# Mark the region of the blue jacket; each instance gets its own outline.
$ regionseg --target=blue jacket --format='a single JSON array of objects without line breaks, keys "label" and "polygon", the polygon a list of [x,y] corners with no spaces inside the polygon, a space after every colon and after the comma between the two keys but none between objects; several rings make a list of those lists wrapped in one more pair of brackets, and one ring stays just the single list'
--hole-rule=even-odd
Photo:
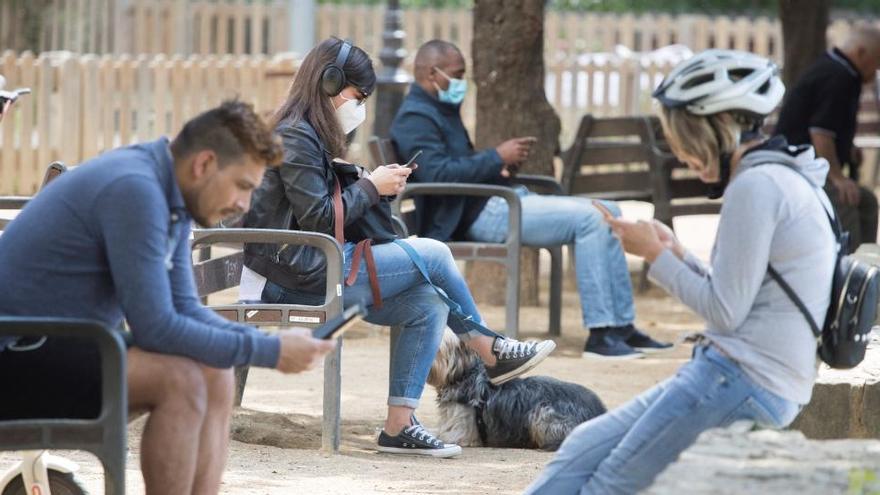
[{"label": "blue jacket", "polygon": [[196,293],[189,240],[191,220],[174,175],[174,164],[165,138],[108,152],[56,178],[30,202],[0,236],[0,315],[72,317],[97,320],[109,328],[118,328],[125,317],[131,329],[134,345],[146,351],[184,356],[208,365],[222,368],[249,364],[268,367],[277,366],[280,344],[278,337],[265,335],[251,327],[228,322],[200,304]]},{"label": "blue jacket", "polygon": [[[497,184],[508,184],[500,175],[503,163],[495,148],[476,152],[460,117],[460,106],[441,102],[414,83],[391,125],[391,136],[401,160],[407,160],[419,149],[424,153],[416,160],[418,167],[410,179],[415,182],[443,182]],[[481,198],[454,196],[428,196],[416,198],[416,222],[418,235],[444,241],[461,239],[482,210],[487,199]]]}]

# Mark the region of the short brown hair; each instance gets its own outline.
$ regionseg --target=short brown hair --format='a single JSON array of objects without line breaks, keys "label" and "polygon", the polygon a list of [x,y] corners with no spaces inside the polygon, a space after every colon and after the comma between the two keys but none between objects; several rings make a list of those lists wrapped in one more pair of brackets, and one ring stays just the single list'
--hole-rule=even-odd
[{"label": "short brown hair", "polygon": [[264,161],[267,166],[277,166],[282,159],[283,151],[280,140],[266,123],[254,110],[252,105],[236,99],[224,101],[220,106],[206,111],[188,121],[169,146],[174,157],[182,157],[207,149],[213,150],[217,155],[221,167],[245,154],[254,159]]}]

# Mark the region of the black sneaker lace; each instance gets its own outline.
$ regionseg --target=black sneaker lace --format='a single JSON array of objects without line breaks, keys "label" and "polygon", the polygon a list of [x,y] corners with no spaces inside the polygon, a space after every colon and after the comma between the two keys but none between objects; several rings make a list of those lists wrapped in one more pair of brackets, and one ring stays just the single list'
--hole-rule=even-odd
[{"label": "black sneaker lace", "polygon": [[416,424],[406,428],[404,432],[416,439],[437,447],[442,447],[443,443],[437,438],[429,432],[420,424]]},{"label": "black sneaker lace", "polygon": [[538,343],[532,342],[522,342],[506,338],[498,355],[498,359],[515,359],[527,356],[535,352],[535,349]]}]

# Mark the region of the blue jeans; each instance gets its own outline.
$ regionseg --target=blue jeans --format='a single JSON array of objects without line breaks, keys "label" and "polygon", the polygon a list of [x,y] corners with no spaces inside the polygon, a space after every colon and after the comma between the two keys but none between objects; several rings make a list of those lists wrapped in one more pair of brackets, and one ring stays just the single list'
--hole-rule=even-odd
[{"label": "blue jeans", "polygon": [[[431,366],[438,350],[444,329],[447,325],[464,341],[483,334],[465,328],[458,319],[448,317],[449,309],[419,272],[405,251],[393,243],[372,246],[383,303],[382,309],[372,308],[365,320],[374,324],[399,327],[401,331],[392,351],[388,405],[417,408]],[[425,238],[405,239],[422,256],[433,283],[462,307],[463,312],[481,324],[485,324],[447,246],[442,242]],[[360,303],[370,307],[373,303],[365,260],[361,260],[357,281],[343,292],[344,306]],[[309,298],[268,281],[261,297],[266,303],[315,304],[315,298],[323,302],[323,295]],[[351,260],[355,245],[347,242],[344,247],[344,272],[347,277],[351,269]]]},{"label": "blue jeans", "polygon": [[672,462],[707,429],[726,426],[738,420],[751,420],[763,427],[782,428],[791,423],[799,412],[799,406],[768,391],[749,380],[737,365],[710,346],[700,345],[695,348],[693,359],[679,369],[676,375],[655,386],[624,405],[580,425],[567,437],[554,457],[539,476],[526,490],[525,494],[631,494],[646,488],[665,467]]},{"label": "blue jeans", "polygon": [[[588,328],[629,325],[635,318],[631,282],[625,256],[618,240],[613,236],[600,211],[587,198],[533,194],[521,187],[517,189],[522,205],[522,241],[524,245],[534,247],[549,247],[573,243],[576,276],[582,311],[583,325]],[[508,222],[508,204],[501,197],[492,197],[466,235],[472,240],[483,242],[502,242],[506,239]],[[620,208],[613,202],[601,201],[615,216],[620,216]]]}]

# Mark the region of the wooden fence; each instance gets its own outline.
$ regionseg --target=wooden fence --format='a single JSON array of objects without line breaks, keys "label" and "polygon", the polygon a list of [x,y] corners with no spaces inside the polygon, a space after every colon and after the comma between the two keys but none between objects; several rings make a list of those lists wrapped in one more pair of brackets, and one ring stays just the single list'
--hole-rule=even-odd
[{"label": "wooden fence", "polygon": [[[30,194],[35,192],[43,170],[53,159],[75,164],[113,147],[154,139],[163,135],[174,136],[186,120],[228,98],[237,97],[250,102],[261,112],[272,111],[283,99],[297,63],[289,59],[272,60],[261,56],[237,57],[164,57],[60,56],[46,54],[36,57],[28,53],[19,56],[7,51],[0,59],[0,70],[7,79],[7,87],[32,87],[34,93],[21,98],[0,125],[0,194]],[[271,73],[281,73],[284,77],[271,77]]]},{"label": "wooden fence", "polygon": [[230,54],[273,54],[288,50],[289,12],[285,0],[53,0],[43,14],[43,24],[37,46],[28,46],[24,29],[19,21],[24,4],[32,0],[3,0],[0,4],[0,42],[4,48],[30,49],[39,52],[54,50],[64,50],[79,53],[108,54]]},{"label": "wooden fence", "polygon": [[[290,11],[288,0],[50,0],[38,46],[20,47],[24,29],[17,14],[29,0],[3,0],[0,4],[0,41],[3,47],[36,50],[66,50],[80,53],[187,54],[272,54],[289,49],[289,31],[297,12]],[[782,53],[781,27],[777,18],[691,15],[647,15],[578,13],[549,10],[545,20],[545,51],[548,64],[594,52],[611,52],[618,44],[638,52],[651,51],[670,44],[683,44],[696,51],[714,47],[744,49],[779,60]],[[314,22],[318,40],[335,34],[352,39],[377,59],[381,46],[385,5],[341,5],[319,4]],[[471,9],[404,9],[405,47],[411,59],[419,45],[432,38],[447,39],[457,44],[469,59],[473,27]],[[836,19],[828,29],[829,42],[840,42],[850,28],[852,20]]]},{"label": "wooden fence", "polygon": [[[777,18],[761,17],[729,17],[725,16],[648,14],[644,15],[580,13],[549,10],[545,18],[545,61],[549,64],[577,57],[585,53],[612,52],[619,44],[635,52],[647,52],[672,44],[684,44],[695,52],[710,48],[727,48],[748,50],[779,61],[782,55],[781,26]],[[453,42],[462,50],[466,58],[470,59],[472,32],[472,15],[469,9],[434,9],[404,9],[403,28],[406,33],[404,44],[410,60],[419,46],[430,39],[439,38]],[[335,34],[348,37],[374,56],[380,52],[384,10],[383,6],[321,4],[318,10],[316,33],[319,40]],[[835,19],[828,28],[829,43],[841,42],[851,27],[853,19]]]}]

